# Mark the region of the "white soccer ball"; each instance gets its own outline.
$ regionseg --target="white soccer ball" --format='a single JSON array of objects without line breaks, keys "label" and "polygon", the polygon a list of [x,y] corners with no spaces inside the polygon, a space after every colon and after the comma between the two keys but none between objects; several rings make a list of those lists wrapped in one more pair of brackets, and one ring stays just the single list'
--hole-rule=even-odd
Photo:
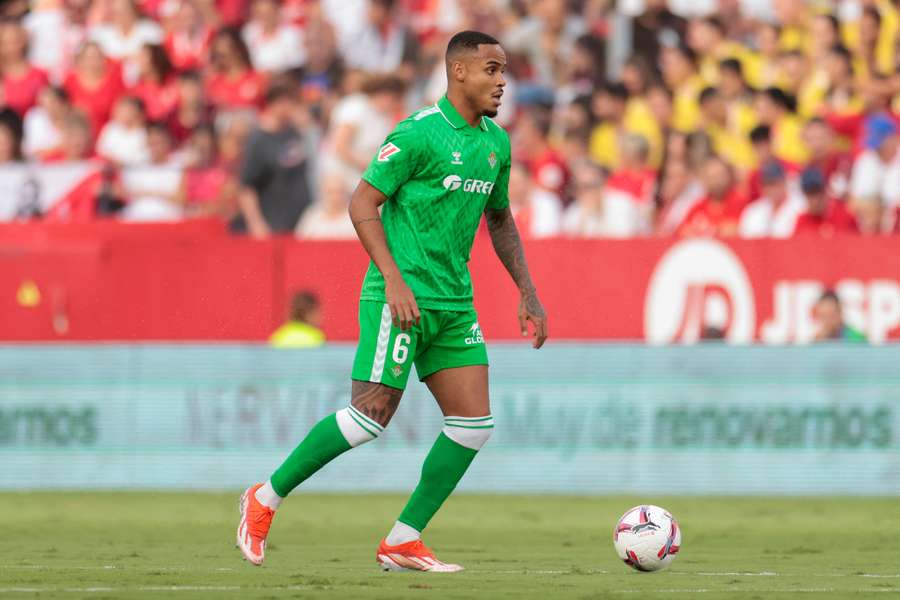
[{"label": "white soccer ball", "polygon": [[659,571],[669,566],[680,549],[681,543],[681,530],[675,518],[665,509],[652,505],[642,505],[630,509],[619,519],[614,531],[614,546],[620,558],[628,565],[640,571]]}]

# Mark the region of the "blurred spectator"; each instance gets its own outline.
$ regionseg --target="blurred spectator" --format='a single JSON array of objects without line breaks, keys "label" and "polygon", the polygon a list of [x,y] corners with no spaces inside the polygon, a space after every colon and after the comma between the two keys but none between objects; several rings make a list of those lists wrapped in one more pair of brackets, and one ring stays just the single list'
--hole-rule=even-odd
[{"label": "blurred spectator", "polygon": [[850,205],[856,215],[861,233],[869,234],[880,233],[882,226],[883,209],[886,202],[896,203],[900,192],[896,187],[900,180],[898,176],[898,142],[897,127],[892,118],[883,114],[871,116],[866,122],[864,138],[864,150],[855,161],[851,174],[850,193]]},{"label": "blurred spectator", "polygon": [[628,92],[623,84],[605,83],[597,87],[594,92],[591,101],[592,116],[597,123],[592,131],[590,139],[590,155],[592,160],[607,169],[612,169],[617,165],[618,159],[617,145],[620,136],[623,132],[623,123],[628,96]]},{"label": "blurred spectator", "polygon": [[220,162],[218,144],[215,132],[210,126],[201,126],[194,130],[190,138],[186,164],[180,184],[177,199],[182,204],[185,216],[216,216],[225,220],[235,217],[237,206],[237,183],[232,175]]},{"label": "blurred spectator", "polygon": [[114,64],[107,60],[98,44],[90,42],[84,45],[77,54],[73,70],[68,73],[63,86],[69,96],[72,105],[82,110],[89,118],[95,136],[109,118],[115,103],[124,90],[119,70]]},{"label": "blurred spectator", "polygon": [[727,40],[725,24],[716,16],[708,16],[701,18],[694,18],[689,22],[686,41],[692,50],[700,57],[699,72],[706,85],[714,86],[718,83],[720,62],[727,59],[739,59],[745,52],[738,42]]},{"label": "blurred spectator", "polygon": [[147,118],[152,121],[162,121],[170,117],[178,102],[178,91],[172,66],[162,45],[148,44],[142,47],[137,58],[138,72],[138,81],[128,92],[139,99],[144,103]]},{"label": "blurred spectator", "polygon": [[316,18],[307,20],[303,37],[306,60],[301,78],[301,83],[305,100],[313,102],[320,102],[327,94],[335,92],[343,74],[344,66],[342,58],[338,50],[338,43],[335,28],[317,13]]},{"label": "blurred spectator", "polygon": [[762,179],[762,167],[776,161],[790,174],[796,172],[798,165],[781,160],[775,156],[772,142],[771,129],[768,125],[759,125],[750,131],[750,139],[753,150],[756,167],[749,172],[746,179],[746,193],[748,202],[753,202],[763,196]]},{"label": "blurred spectator", "polygon": [[322,346],[325,342],[325,336],[320,328],[321,320],[321,309],[319,301],[316,295],[308,291],[300,291],[293,296],[289,310],[288,321],[278,328],[269,338],[269,342],[272,347],[287,349],[314,348]]},{"label": "blurred spectator", "polygon": [[562,203],[558,196],[547,190],[539,187],[534,184],[529,176],[527,168],[523,163],[514,161],[511,166],[509,178],[509,194],[510,208],[523,239],[535,239],[556,236],[561,232]]},{"label": "blurred spectator", "polygon": [[78,110],[70,110],[66,116],[61,127],[61,143],[59,147],[48,150],[42,154],[41,160],[48,163],[73,162],[88,160],[94,158],[93,145],[93,138],[90,121],[85,114]]},{"label": "blurred spectator", "polygon": [[299,222],[295,232],[297,237],[303,239],[356,239],[356,231],[349,217],[348,209],[351,189],[347,184],[346,178],[342,174],[336,173],[327,173],[322,177],[317,201],[306,210]]},{"label": "blurred spectator", "polygon": [[603,196],[605,179],[603,171],[599,166],[589,161],[582,161],[575,165],[573,172],[573,185],[574,201],[566,208],[562,218],[562,231],[565,236],[572,237],[592,238],[597,237],[607,237],[607,228],[604,216]]},{"label": "blurred spectator", "polygon": [[97,152],[100,157],[119,165],[135,165],[147,162],[150,158],[148,145],[144,107],[141,100],[132,96],[125,96],[118,101],[114,109],[112,118],[104,127],[97,140]]},{"label": "blurred spectator", "polygon": [[418,67],[418,44],[412,32],[404,25],[398,14],[395,0],[370,0],[365,22],[342,42],[343,54],[348,66],[376,73],[396,73],[410,82],[415,75]]},{"label": "blurred spectator", "polygon": [[28,35],[25,29],[19,24],[15,22],[0,23],[0,73],[2,73],[2,105],[11,108],[23,117],[29,109],[37,103],[38,94],[48,83],[48,78],[46,72],[30,64],[28,60]]},{"label": "blurred spectator", "polygon": [[746,77],[748,82],[753,88],[760,89],[771,87],[780,83],[779,58],[782,48],[780,40],[782,31],[779,25],[762,20],[755,29],[754,44],[755,49],[745,61],[747,69]]},{"label": "blurred spectator", "polygon": [[752,168],[755,164],[755,158],[749,137],[737,127],[732,127],[729,118],[728,107],[725,100],[716,88],[709,87],[704,89],[699,96],[699,104],[703,131],[709,136],[714,151],[742,171]]},{"label": "blurred spectator", "polygon": [[6,164],[15,162],[19,162],[23,160],[22,147],[22,123],[17,113],[9,109],[3,109],[0,113],[0,164]]},{"label": "blurred spectator", "polygon": [[261,72],[279,72],[302,66],[306,59],[301,29],[284,21],[281,12],[281,4],[279,0],[254,0],[252,4],[252,18],[244,27],[242,32],[243,38],[250,52],[254,68]]},{"label": "blurred spectator", "polygon": [[719,65],[719,83],[717,88],[726,105],[728,129],[740,136],[747,137],[757,123],[757,119],[753,109],[753,95],[744,77],[744,68],[739,60],[732,58],[721,61]]},{"label": "blurred spectator", "polygon": [[796,107],[796,100],[777,87],[770,87],[758,93],[755,102],[756,113],[760,124],[768,126],[771,132],[772,150],[776,158],[796,164],[803,164],[808,158],[808,153],[802,141],[801,135],[802,127],[801,122],[795,113]]},{"label": "blurred spectator", "polygon": [[300,217],[311,201],[309,185],[310,176],[308,151],[300,134],[294,126],[298,109],[298,91],[291,85],[276,81],[266,93],[265,106],[260,118],[258,127],[251,133],[246,145],[246,152],[240,174],[242,188],[239,198],[241,214],[232,225],[235,231],[249,233],[257,238],[264,238],[273,233],[293,232]]},{"label": "blurred spectator", "polygon": [[794,228],[793,235],[809,234],[816,234],[822,237],[828,238],[838,234],[856,233],[858,229],[856,219],[847,209],[845,203],[828,195],[827,180],[823,172],[816,167],[809,167],[801,175],[801,187],[806,203],[805,209],[798,217]]},{"label": "blurred spectator", "polygon": [[175,203],[182,176],[182,168],[171,160],[172,142],[168,129],[163,124],[153,123],[147,126],[147,139],[148,159],[147,163],[123,169],[121,180],[123,189],[129,201],[122,214],[123,219],[131,221],[162,221],[177,220],[181,215],[180,207]]},{"label": "blurred spectator", "polygon": [[181,0],[173,16],[169,21],[169,26],[164,42],[164,46],[174,68],[179,71],[195,70],[203,67],[207,59],[211,42],[215,34],[214,30],[204,19],[203,11],[199,10],[197,3],[202,0]]},{"label": "blurred spectator", "polygon": [[129,84],[134,84],[138,77],[138,55],[145,44],[162,44],[164,35],[158,24],[151,20],[142,18],[135,0],[110,0],[110,21],[96,25],[89,31],[90,39],[97,42],[105,55],[122,63],[124,81]]},{"label": "blurred spectator", "polygon": [[705,195],[687,214],[684,221],[678,229],[678,234],[684,236],[714,235],[728,237],[737,233],[739,217],[745,203],[743,197],[735,183],[732,167],[720,157],[712,156],[703,164],[701,177],[705,190]]},{"label": "blurred spectator", "polygon": [[548,110],[535,107],[524,112],[517,123],[512,141],[514,156],[526,166],[533,181],[541,188],[550,192],[560,199],[566,198],[569,174],[565,159],[550,143],[551,116]]},{"label": "blurred spectator", "polygon": [[29,110],[24,119],[24,143],[23,148],[26,155],[33,158],[38,158],[61,147],[63,138],[63,131],[66,119],[72,109],[68,101],[68,97],[65,91],[61,88],[53,86],[47,86],[40,92],[37,105]]},{"label": "blurred spectator", "polygon": [[650,64],[658,64],[662,48],[676,45],[685,38],[687,27],[687,21],[682,17],[672,12],[669,8],[667,0],[646,0],[644,11],[633,22],[633,47]]},{"label": "blurred spectator", "polygon": [[180,73],[176,81],[176,95],[177,101],[174,109],[168,118],[168,125],[176,144],[181,144],[189,138],[193,130],[199,127],[211,124],[213,120],[213,108],[209,105],[204,96],[203,83],[198,72],[193,71],[187,71]]},{"label": "blurred spectator", "polygon": [[658,194],[654,230],[661,235],[673,235],[685,220],[687,215],[702,198],[704,194],[703,186],[693,175],[686,160],[673,158],[665,163]]},{"label": "blurred spectator", "polygon": [[824,176],[828,193],[832,196],[842,198],[847,194],[849,185],[850,171],[852,164],[852,158],[848,153],[837,150],[836,142],[833,130],[825,120],[820,118],[813,118],[806,123],[803,132],[803,140],[809,150],[809,160],[806,166],[817,168]]},{"label": "blurred spectator", "polygon": [[798,217],[806,207],[806,202],[801,194],[788,184],[786,170],[778,161],[772,161],[762,166],[761,177],[763,196],[746,206],[742,211],[739,224],[739,235],[743,238],[788,238],[793,234]]},{"label": "blurred spectator", "polygon": [[347,95],[339,101],[331,112],[330,133],[325,152],[325,169],[344,177],[346,187],[354,189],[362,174],[377,151],[398,120],[404,116],[403,96],[406,84],[399,77],[388,75],[373,75],[366,80],[360,93]]},{"label": "blurred spectator", "polygon": [[31,9],[21,22],[29,34],[28,54],[30,62],[35,66],[47,72],[54,83],[60,83],[69,69],[78,48],[82,46],[86,39],[85,22],[87,9],[91,0],[39,0],[32,3]]},{"label": "blurred spectator", "polygon": [[502,41],[507,51],[526,57],[532,69],[531,83],[551,89],[562,83],[562,76],[568,72],[567,66],[570,62],[576,40],[587,31],[582,18],[569,12],[566,0],[535,0],[531,13],[517,24],[503,37]]},{"label": "blurred spectator", "polygon": [[627,134],[620,138],[620,156],[619,167],[612,172],[607,179],[604,194],[604,214],[609,237],[630,237],[650,233],[650,223],[653,206],[652,200],[655,184],[656,172],[648,166],[649,154],[649,145],[641,135]]},{"label": "blurred spectator", "polygon": [[211,103],[219,109],[250,108],[258,107],[262,99],[265,86],[265,79],[263,75],[253,70],[249,52],[240,34],[236,29],[226,28],[219,31],[212,41],[211,52],[212,74],[206,84],[206,93]]},{"label": "blurred spectator", "polygon": [[664,47],[661,56],[661,68],[664,81],[674,94],[674,111],[672,123],[674,129],[687,133],[696,129],[699,121],[699,111],[698,102],[699,94],[703,87],[703,81],[697,72],[696,64],[697,60],[696,54],[686,46]]},{"label": "blurred spectator", "polygon": [[813,308],[813,317],[816,323],[815,340],[820,342],[839,341],[862,343],[867,341],[863,333],[851,327],[844,322],[843,318],[841,301],[835,292],[831,290],[825,290]]}]

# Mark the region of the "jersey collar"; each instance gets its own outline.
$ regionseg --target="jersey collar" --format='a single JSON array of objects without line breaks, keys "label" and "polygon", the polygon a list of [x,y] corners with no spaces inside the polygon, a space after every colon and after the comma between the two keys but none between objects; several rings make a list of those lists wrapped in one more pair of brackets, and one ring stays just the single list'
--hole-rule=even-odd
[{"label": "jersey collar", "polygon": [[[459,129],[470,126],[467,121],[462,117],[449,100],[445,94],[439,99],[435,105],[447,122],[455,129]],[[487,125],[485,121],[485,117],[481,117],[479,126],[483,131],[487,131]]]}]

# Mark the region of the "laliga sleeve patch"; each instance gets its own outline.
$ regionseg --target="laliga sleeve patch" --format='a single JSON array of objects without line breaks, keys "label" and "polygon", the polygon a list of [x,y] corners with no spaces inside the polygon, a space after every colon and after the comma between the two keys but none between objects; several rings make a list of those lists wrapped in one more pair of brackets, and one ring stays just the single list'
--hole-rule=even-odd
[{"label": "laliga sleeve patch", "polygon": [[387,162],[391,156],[402,151],[394,143],[389,142],[384,144],[379,151],[377,160],[380,162]]}]

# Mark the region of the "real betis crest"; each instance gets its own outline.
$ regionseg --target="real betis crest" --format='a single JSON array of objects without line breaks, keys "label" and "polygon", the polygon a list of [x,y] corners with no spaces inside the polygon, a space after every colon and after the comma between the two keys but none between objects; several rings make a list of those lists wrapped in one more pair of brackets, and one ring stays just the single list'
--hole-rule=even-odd
[{"label": "real betis crest", "polygon": [[497,160],[496,162],[496,157],[495,152],[491,151],[488,157],[488,161],[491,168],[493,169],[495,167]]}]

